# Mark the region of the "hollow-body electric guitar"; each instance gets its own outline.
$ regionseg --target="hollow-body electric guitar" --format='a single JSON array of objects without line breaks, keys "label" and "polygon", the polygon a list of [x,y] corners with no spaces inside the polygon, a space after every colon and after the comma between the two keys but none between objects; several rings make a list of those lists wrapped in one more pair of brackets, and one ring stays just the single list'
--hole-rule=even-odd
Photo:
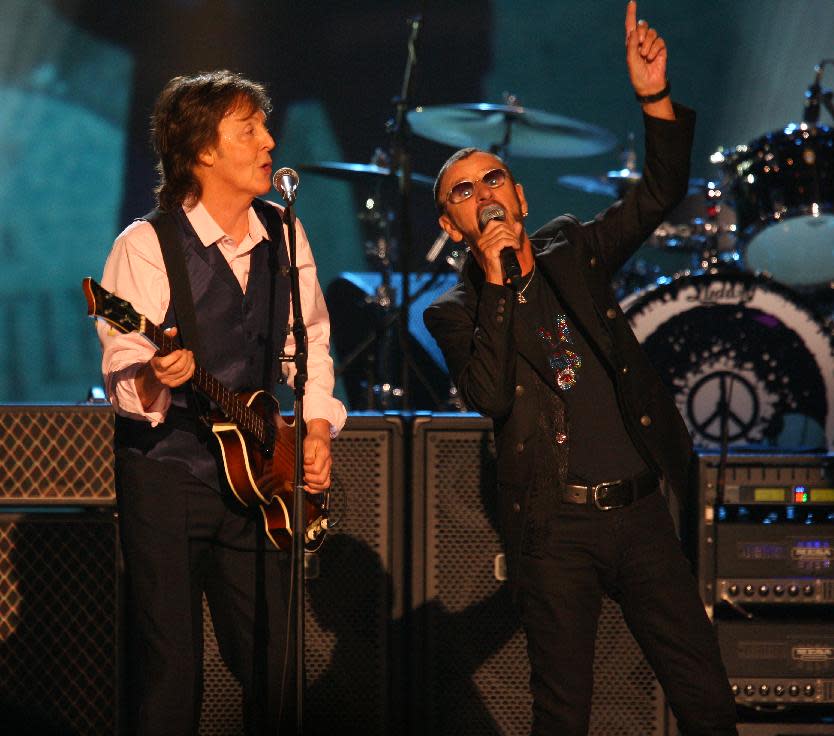
[{"label": "hollow-body electric guitar", "polygon": [[[291,522],[295,457],[294,438],[294,425],[288,424],[280,414],[278,400],[268,392],[262,390],[234,393],[209,373],[197,365],[191,383],[215,404],[223,416],[212,422],[211,430],[219,445],[227,480],[235,497],[247,508],[257,508],[261,511],[267,536],[279,549],[289,550],[293,533]],[[137,312],[130,303],[107,291],[88,276],[81,284],[88,302],[88,316],[102,319],[122,333],[137,332],[151,342],[163,356],[179,348],[162,329]],[[312,551],[321,546],[327,525],[328,492],[316,494],[305,492],[305,548]]]}]

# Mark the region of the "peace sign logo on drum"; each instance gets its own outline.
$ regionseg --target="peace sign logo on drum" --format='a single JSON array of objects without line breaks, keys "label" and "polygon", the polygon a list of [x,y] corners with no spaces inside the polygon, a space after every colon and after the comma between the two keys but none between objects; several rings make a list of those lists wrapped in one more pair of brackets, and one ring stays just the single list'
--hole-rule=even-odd
[{"label": "peace sign logo on drum", "polygon": [[636,293],[622,302],[635,333],[672,394],[698,448],[720,447],[724,422],[729,446],[754,448],[779,447],[804,448],[830,447],[834,431],[834,339],[831,328],[791,289],[761,276],[738,272],[680,276],[668,283]]}]

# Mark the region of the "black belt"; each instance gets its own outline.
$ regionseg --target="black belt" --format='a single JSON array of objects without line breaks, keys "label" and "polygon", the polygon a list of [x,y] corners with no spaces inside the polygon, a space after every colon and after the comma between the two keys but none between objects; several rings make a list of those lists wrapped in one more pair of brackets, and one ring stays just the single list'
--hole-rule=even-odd
[{"label": "black belt", "polygon": [[652,473],[648,471],[632,478],[599,483],[591,485],[583,485],[569,484],[564,487],[562,497],[563,502],[578,504],[589,505],[604,511],[628,506],[635,501],[656,491],[659,487],[657,477]]}]

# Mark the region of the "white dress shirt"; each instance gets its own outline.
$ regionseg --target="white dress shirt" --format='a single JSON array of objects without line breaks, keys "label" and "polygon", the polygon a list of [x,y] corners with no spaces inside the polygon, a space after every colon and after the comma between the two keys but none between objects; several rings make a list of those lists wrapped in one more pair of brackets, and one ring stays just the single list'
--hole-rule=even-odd
[{"label": "white dress shirt", "polygon": [[[314,258],[302,224],[296,221],[296,259],[299,272],[302,311],[308,335],[308,379],[305,385],[304,420],[325,419],[330,423],[331,436],[335,437],[344,425],[347,416],[343,404],[332,396],[335,381],[332,359],[329,352],[330,326],[328,312],[318,280]],[[138,219],[127,227],[116,239],[105,266],[101,284],[104,288],[130,303],[135,310],[157,325],[162,323],[170,302],[170,288],[159,241],[152,224]],[[120,333],[100,319],[96,327],[103,350],[102,371],[107,395],[116,412],[131,418],[149,421],[153,427],[164,421],[171,402],[170,390],[165,388],[146,411],[143,407],[135,386],[134,378],[139,369],[155,355],[156,347],[138,333]],[[248,281],[251,250],[268,234],[252,207],[248,210],[249,230],[238,245],[218,225],[200,202],[184,212],[205,248],[216,243],[245,293]],[[282,370],[289,383],[293,385],[295,365],[284,361]],[[292,355],[296,346],[291,331],[286,338],[285,353]],[[293,318],[290,304],[290,325]]]}]

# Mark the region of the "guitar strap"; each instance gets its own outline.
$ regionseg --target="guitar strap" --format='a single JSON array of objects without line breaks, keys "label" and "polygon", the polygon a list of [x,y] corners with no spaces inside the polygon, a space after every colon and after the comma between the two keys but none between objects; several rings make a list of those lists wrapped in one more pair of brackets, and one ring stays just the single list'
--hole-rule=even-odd
[{"label": "guitar strap", "polygon": [[185,260],[181,244],[181,238],[174,217],[171,213],[157,208],[143,218],[153,226],[159,240],[171,291],[171,299],[179,331],[180,343],[192,350],[198,362],[201,360],[195,310],[190,284],[186,269]]},{"label": "guitar strap", "polygon": [[[153,226],[159,240],[169,282],[172,304],[178,328],[180,344],[193,351],[197,365],[201,364],[200,346],[193,298],[189,279],[187,274],[180,234],[173,214],[157,208],[143,218]],[[186,394],[188,405],[194,415],[206,421],[208,408],[194,390],[193,384],[189,382],[190,389]]]}]

